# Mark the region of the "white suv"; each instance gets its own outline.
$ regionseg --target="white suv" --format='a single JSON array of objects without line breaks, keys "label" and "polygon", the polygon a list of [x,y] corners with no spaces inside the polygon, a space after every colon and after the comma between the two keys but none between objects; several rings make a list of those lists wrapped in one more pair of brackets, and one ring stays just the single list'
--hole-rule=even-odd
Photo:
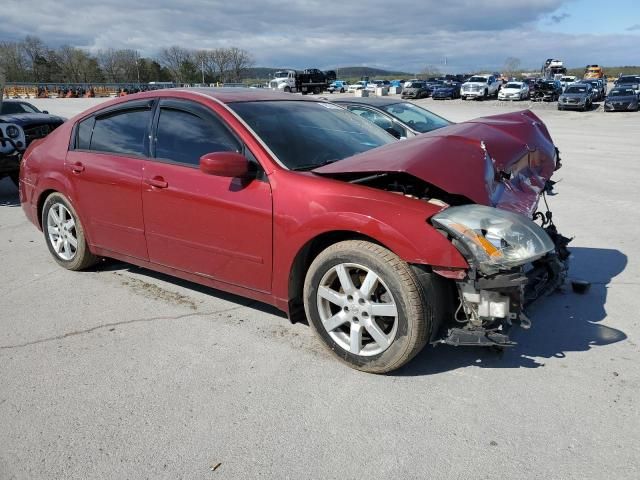
[{"label": "white suv", "polygon": [[461,86],[461,98],[464,100],[468,98],[481,98],[485,99],[489,97],[497,95],[501,84],[494,75],[474,75],[466,82]]}]

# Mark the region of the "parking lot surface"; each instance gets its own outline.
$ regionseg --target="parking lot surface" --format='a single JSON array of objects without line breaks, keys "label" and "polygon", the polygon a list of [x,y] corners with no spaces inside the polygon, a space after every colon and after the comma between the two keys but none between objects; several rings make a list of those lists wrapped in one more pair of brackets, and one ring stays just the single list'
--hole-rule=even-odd
[{"label": "parking lot surface", "polygon": [[[557,112],[554,104],[534,104],[531,108],[545,121],[562,155],[563,167],[555,175],[557,194],[549,199],[559,231],[573,238],[571,276],[593,282],[585,296],[573,293],[570,287],[540,301],[531,308],[532,329],[514,334],[519,345],[502,353],[471,348],[429,347],[405,367],[391,375],[379,376],[353,371],[329,355],[306,325],[293,324],[271,307],[115,261],[105,261],[92,270],[80,273],[63,270],[51,259],[42,234],[26,220],[19,205],[16,189],[7,178],[0,182],[0,479],[169,478],[173,479],[246,478],[410,478],[501,479],[638,479],[640,474],[637,452],[640,441],[639,377],[640,239],[640,113]],[[453,121],[526,108],[530,103],[425,100],[415,102]],[[68,117],[101,100],[33,100],[37,107]]]}]

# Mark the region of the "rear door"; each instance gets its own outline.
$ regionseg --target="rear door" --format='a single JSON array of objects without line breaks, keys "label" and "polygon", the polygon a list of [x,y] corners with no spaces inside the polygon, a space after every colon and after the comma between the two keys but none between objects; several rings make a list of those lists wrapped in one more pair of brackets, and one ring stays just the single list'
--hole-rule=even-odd
[{"label": "rear door", "polygon": [[271,188],[258,163],[254,161],[255,174],[252,179],[227,178],[205,174],[199,170],[199,159],[203,154],[221,151],[240,151],[251,159],[252,155],[226,124],[212,110],[196,102],[174,99],[161,99],[156,115],[151,152],[153,158],[145,162],[143,181],[143,203],[145,227],[149,257],[152,262],[228,283],[266,292],[271,290],[272,224],[272,207]]},{"label": "rear door", "polygon": [[73,146],[66,156],[65,167],[73,188],[74,204],[79,211],[88,234],[91,244],[110,251],[144,260],[148,258],[147,254],[142,213],[141,183],[143,165],[149,149],[149,138],[154,99],[127,103],[99,113],[80,122],[76,126]]}]

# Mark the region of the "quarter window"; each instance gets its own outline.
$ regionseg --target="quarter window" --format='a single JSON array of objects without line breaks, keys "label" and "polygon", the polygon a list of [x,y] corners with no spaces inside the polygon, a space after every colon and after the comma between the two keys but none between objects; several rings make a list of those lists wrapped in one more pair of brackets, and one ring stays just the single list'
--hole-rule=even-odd
[{"label": "quarter window", "polygon": [[188,111],[164,107],[160,109],[155,144],[155,157],[195,166],[199,165],[199,160],[202,155],[209,153],[227,151],[241,151],[240,146],[236,140],[220,121],[213,117],[204,118]]},{"label": "quarter window", "polygon": [[77,136],[76,149],[85,150],[90,150],[91,139],[95,118],[91,117],[83,121],[78,124],[77,132]]}]

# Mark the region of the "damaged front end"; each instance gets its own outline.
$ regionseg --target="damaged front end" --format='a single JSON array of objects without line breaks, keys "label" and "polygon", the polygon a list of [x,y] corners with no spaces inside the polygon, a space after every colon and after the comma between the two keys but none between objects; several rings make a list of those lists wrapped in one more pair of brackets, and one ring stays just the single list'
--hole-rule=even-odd
[{"label": "damaged front end", "polygon": [[[434,272],[456,282],[456,297],[454,323],[439,341],[455,345],[512,345],[506,332],[516,323],[526,328],[531,324],[523,311],[531,302],[556,290],[563,285],[567,276],[569,253],[567,246],[570,240],[556,230],[545,196],[553,193],[552,175],[561,167],[559,153],[544,123],[530,110],[486,117],[448,126],[413,138],[371,150],[315,169],[314,173],[390,192],[445,207],[430,219],[431,224],[448,238],[467,260],[470,269],[455,272],[433,268]],[[546,208],[542,213],[539,209],[541,200]]]},{"label": "damaged front end", "polygon": [[515,345],[509,338],[508,333],[514,323],[528,329],[531,323],[525,313],[525,307],[532,301],[555,290],[565,282],[567,269],[568,251],[566,247],[569,240],[558,234],[551,222],[545,228],[517,214],[477,205],[447,208],[431,218],[432,224],[451,240],[453,244],[466,258],[470,266],[469,270],[455,275],[435,269],[435,273],[455,279],[457,304],[453,320],[442,337],[438,338],[435,343],[475,346],[498,346],[503,347]]}]

